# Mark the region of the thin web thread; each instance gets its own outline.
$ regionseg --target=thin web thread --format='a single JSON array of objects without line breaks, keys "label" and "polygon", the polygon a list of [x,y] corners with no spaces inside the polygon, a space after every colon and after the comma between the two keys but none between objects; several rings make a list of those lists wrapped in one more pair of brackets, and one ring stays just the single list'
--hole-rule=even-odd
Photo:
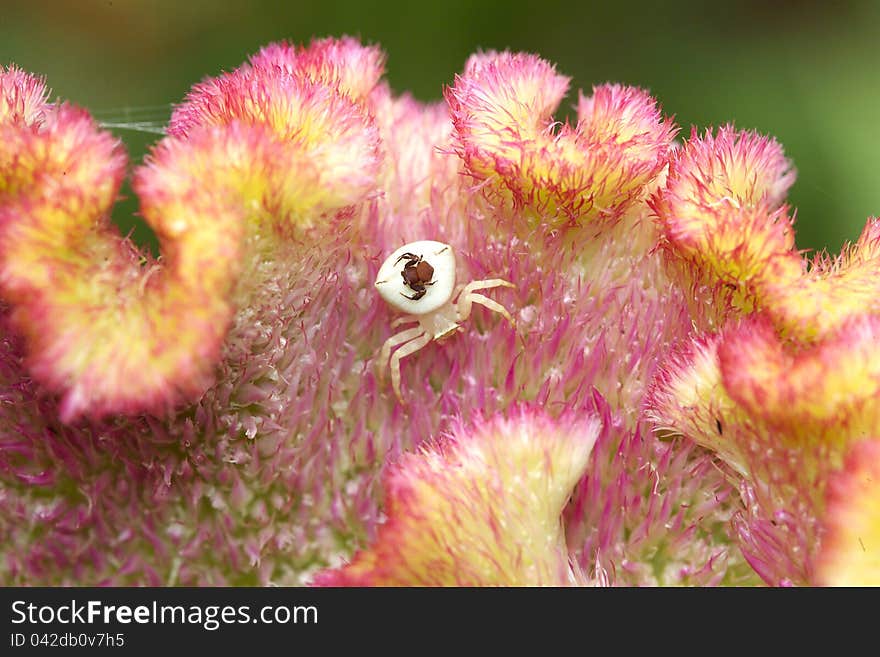
[{"label": "thin web thread", "polygon": [[95,119],[102,128],[124,130],[162,135],[166,134],[167,124],[174,106],[168,103],[166,104],[132,107],[109,108],[92,112]]}]

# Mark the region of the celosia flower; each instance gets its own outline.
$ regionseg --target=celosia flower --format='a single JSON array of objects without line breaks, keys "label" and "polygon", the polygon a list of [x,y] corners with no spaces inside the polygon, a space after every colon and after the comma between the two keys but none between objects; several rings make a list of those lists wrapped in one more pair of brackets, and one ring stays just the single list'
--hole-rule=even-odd
[{"label": "celosia flower", "polygon": [[[875,221],[871,219],[858,243],[834,262],[820,258],[809,264],[794,252],[787,221],[780,223],[774,210],[789,183],[786,162],[766,144],[755,149],[756,138],[723,132],[718,139],[694,137],[673,160],[685,173],[677,176],[674,168],[652,202],[663,229],[667,268],[678,281],[693,290],[691,310],[696,325],[706,332],[723,325],[721,332],[698,335],[665,359],[646,400],[647,413],[667,435],[683,435],[716,453],[735,473],[744,507],[732,520],[744,556],[763,580],[773,584],[833,582],[833,574],[816,575],[816,559],[823,540],[827,486],[853,442],[873,437],[877,424],[875,370],[879,366],[875,322],[869,291],[879,278],[874,256]],[[687,159],[688,150],[701,153],[699,158]]]},{"label": "celosia flower", "polygon": [[386,475],[385,488],[387,521],[379,527],[377,541],[371,549],[360,553],[345,568],[320,574],[315,582],[327,585],[562,585],[578,583],[578,576],[570,567],[560,515],[573,487],[582,475],[598,431],[598,422],[588,415],[555,420],[534,411],[511,409],[511,417],[487,422],[479,421],[474,428],[458,427],[440,443],[423,448],[418,454],[406,454]]},{"label": "celosia flower", "polygon": [[[142,214],[161,241],[158,260],[119,235],[106,219],[127,168],[122,147],[81,109],[49,101],[44,82],[15,68],[0,69],[0,530],[7,551],[0,573],[7,584],[731,584],[853,581],[837,564],[854,543],[842,526],[851,515],[875,532],[860,440],[872,436],[875,414],[875,222],[839,260],[806,260],[796,250],[785,194],[793,179],[792,167],[773,140],[727,127],[672,145],[677,129],[645,90],[605,84],[578,98],[575,124],[553,120],[570,82],[537,55],[489,52],[473,56],[437,105],[395,95],[382,78],[384,54],[346,38],[269,45],[233,72],[199,82],[174,112],[166,135],[132,175]],[[491,307],[509,309],[513,322],[477,306],[455,331],[400,359],[400,398],[385,379],[380,350],[404,318],[381,299],[373,284],[380,264],[401,246],[430,239],[454,250],[457,284],[493,278],[511,283],[485,291]],[[852,508],[842,505],[839,490],[854,491]],[[860,464],[839,472],[850,449]]]},{"label": "celosia flower", "polygon": [[596,88],[592,97],[579,96],[577,125],[557,124],[552,117],[568,88],[569,79],[556,73],[553,66],[533,55],[490,52],[473,56],[446,95],[457,137],[456,149],[468,174],[483,185],[483,193],[497,209],[516,213],[511,220],[521,229],[541,226],[544,231],[570,224],[613,224],[645,193],[646,185],[653,181],[666,165],[666,154],[675,131],[671,122],[663,119],[653,100],[641,89],[609,85]]},{"label": "celosia flower", "polygon": [[786,191],[794,180],[794,173],[777,143],[754,133],[737,132],[730,126],[724,126],[714,136],[710,130],[702,137],[694,130],[689,140],[671,156],[666,182],[651,201],[661,230],[661,244],[669,273],[688,294],[690,312],[700,327],[717,328],[729,315],[752,311],[761,304],[758,295],[763,276],[772,268],[775,274],[789,278],[800,274],[800,260],[794,249],[794,237],[784,200]]}]

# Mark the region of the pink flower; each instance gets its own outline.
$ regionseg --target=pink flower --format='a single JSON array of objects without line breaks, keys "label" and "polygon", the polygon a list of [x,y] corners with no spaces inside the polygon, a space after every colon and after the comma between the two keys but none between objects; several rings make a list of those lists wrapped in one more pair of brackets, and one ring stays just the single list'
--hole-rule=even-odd
[{"label": "pink flower", "polygon": [[581,421],[571,416],[555,420],[539,411],[512,408],[509,418],[478,420],[475,427],[457,427],[453,434],[391,465],[384,481],[387,521],[379,527],[376,542],[369,550],[359,552],[347,566],[318,574],[314,582],[326,585],[570,585],[582,581],[569,563],[560,516],[573,487],[583,473],[598,431],[598,422],[586,415]]},{"label": "pink flower", "polygon": [[682,435],[717,454],[738,481],[743,508],[732,521],[743,556],[768,584],[809,584],[837,581],[826,556],[822,572],[817,572],[817,558],[839,548],[822,548],[830,523],[840,522],[840,513],[825,509],[829,482],[840,480],[839,470],[846,452],[862,453],[858,442],[873,437],[877,421],[876,371],[879,362],[872,288],[879,279],[875,246],[876,221],[870,219],[859,241],[835,260],[820,257],[809,263],[794,251],[789,222],[780,220],[781,194],[790,182],[789,168],[776,147],[748,134],[735,139],[724,130],[718,139],[694,137],[677,155],[666,184],[651,201],[664,232],[663,248],[671,275],[692,292],[690,308],[699,332],[664,359],[646,400],[646,411],[665,435]]},{"label": "pink flower", "polygon": [[457,136],[456,151],[464,162],[465,171],[482,185],[483,194],[495,205],[516,213],[514,221],[531,228],[536,226],[553,227],[590,222],[614,223],[641,197],[666,164],[666,154],[675,131],[671,122],[663,119],[652,98],[643,90],[612,85],[595,88],[593,97],[579,97],[577,126],[559,125],[552,118],[568,87],[568,78],[558,75],[553,66],[534,55],[489,52],[472,57],[446,94]]},{"label": "pink flower", "polygon": [[[794,173],[777,142],[726,126],[672,145],[677,128],[645,90],[606,84],[578,96],[576,123],[553,121],[570,81],[537,55],[489,52],[472,56],[438,105],[395,95],[383,80],[384,53],[345,38],[268,45],[235,71],[197,83],[174,113],[166,135],[132,175],[142,214],[161,241],[157,260],[120,235],[107,219],[127,166],[121,146],[81,109],[49,102],[44,82],[15,68],[0,69],[0,529],[8,549],[0,573],[7,584],[492,584],[496,585],[837,583],[857,578],[840,565],[854,545],[846,520],[857,516],[862,538],[877,529],[863,473],[875,419],[876,221],[839,258],[808,261],[796,251],[786,194]],[[407,318],[383,301],[373,284],[381,263],[402,246],[430,240],[450,245],[457,285],[488,279],[510,282],[483,291],[485,304],[400,361],[400,400],[382,376],[381,348]],[[403,262],[392,283],[409,290]],[[855,491],[849,508],[837,490]]]}]

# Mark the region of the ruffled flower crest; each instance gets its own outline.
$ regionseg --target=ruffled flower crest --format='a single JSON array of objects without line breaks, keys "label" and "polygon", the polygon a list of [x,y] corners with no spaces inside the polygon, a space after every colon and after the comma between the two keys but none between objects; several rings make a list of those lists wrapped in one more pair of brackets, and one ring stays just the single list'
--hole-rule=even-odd
[{"label": "ruffled flower crest", "polygon": [[[257,226],[308,227],[316,218],[345,209],[373,191],[378,170],[378,133],[362,103],[339,91],[343,83],[325,84],[272,67],[247,67],[198,87],[173,117],[169,133],[135,174],[134,187],[141,198],[143,215],[159,237],[163,259],[153,263],[114,231],[106,218],[124,174],[125,159],[115,139],[99,130],[87,113],[65,105],[50,109],[38,105],[46,92],[15,69],[3,73],[4,118],[2,151],[4,200],[0,220],[4,244],[0,259],[0,284],[18,330],[27,337],[31,371],[46,388],[63,396],[62,417],[68,420],[80,415],[98,417],[112,413],[162,412],[202,393],[210,383],[236,306],[232,298],[243,263],[248,261],[245,239]],[[356,67],[353,60],[378,63],[373,50],[357,51],[351,43],[334,50],[320,42],[315,58],[302,57],[306,66],[326,77]],[[26,122],[42,117],[38,130]]]},{"label": "ruffled flower crest", "polygon": [[459,585],[570,585],[584,582],[569,563],[560,516],[575,483],[581,478],[598,432],[598,421],[589,417],[552,418],[537,410],[522,408],[506,417],[478,421],[471,427],[459,426],[439,442],[421,447],[419,453],[404,455],[385,475],[386,520],[371,547],[356,554],[349,565],[317,574],[314,582],[323,585]]},{"label": "ruffled flower crest", "polygon": [[613,226],[666,166],[666,154],[675,132],[672,122],[663,119],[653,99],[640,89],[609,84],[596,88],[592,97],[579,97],[577,125],[559,124],[552,118],[567,90],[569,79],[556,73],[552,65],[531,54],[487,52],[472,57],[446,94],[455,128],[455,148],[470,175],[493,206],[515,213],[521,232],[543,226],[543,231],[568,226]]},{"label": "ruffled flower crest", "polygon": [[670,274],[689,293],[692,318],[703,332],[665,358],[646,398],[646,410],[664,435],[683,435],[718,454],[738,480],[744,509],[732,523],[747,560],[766,581],[774,583],[816,583],[817,546],[822,542],[826,485],[853,444],[873,435],[878,419],[876,380],[878,375],[877,322],[870,297],[877,280],[876,220],[870,220],[858,242],[834,260],[821,256],[808,263],[795,250],[783,194],[794,179],[780,149],[771,140],[725,128],[717,134],[696,135],[675,154],[665,186],[651,199],[663,236],[661,244]]},{"label": "ruffled flower crest", "polygon": [[693,318],[707,328],[719,328],[728,316],[751,312],[759,305],[757,286],[772,264],[777,276],[798,276],[801,270],[800,257],[794,249],[794,235],[784,198],[796,175],[777,142],[750,132],[736,132],[732,126],[723,126],[715,134],[710,130],[701,136],[694,130],[688,140],[673,153],[665,183],[651,199],[661,233],[660,243],[669,273],[687,293]]}]

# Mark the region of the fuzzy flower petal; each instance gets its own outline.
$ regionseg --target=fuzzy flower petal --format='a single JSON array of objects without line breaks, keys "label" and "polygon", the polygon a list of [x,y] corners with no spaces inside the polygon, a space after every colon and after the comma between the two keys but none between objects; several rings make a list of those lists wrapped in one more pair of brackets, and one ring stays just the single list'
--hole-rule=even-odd
[{"label": "fuzzy flower petal", "polygon": [[531,226],[546,225],[554,227],[571,223],[616,222],[665,166],[667,153],[674,131],[672,123],[663,119],[653,99],[643,90],[612,85],[597,87],[592,98],[580,98],[578,126],[558,125],[552,117],[568,87],[568,78],[557,74],[553,66],[534,55],[490,52],[472,57],[446,94],[456,132],[456,148],[469,174],[477,181],[490,201],[501,207],[527,210],[520,220]]},{"label": "fuzzy flower petal", "polygon": [[[736,131],[733,126],[727,125],[718,129],[715,134],[710,130],[700,137],[695,128],[686,143],[674,152],[663,196],[671,211],[670,219],[688,214],[688,205],[692,214],[725,198],[740,206],[754,206],[764,202],[771,208],[780,206],[796,177],[791,162],[785,157],[781,146],[774,140],[750,131]],[[697,230],[709,228],[696,222],[693,227]]]},{"label": "fuzzy flower petal", "polygon": [[870,440],[857,443],[848,455],[843,470],[834,474],[829,484],[826,513],[826,533],[822,541],[822,547],[818,562],[818,580],[821,584],[833,586],[880,586],[880,441]]},{"label": "fuzzy flower petal", "polygon": [[0,124],[19,123],[26,125],[34,125],[40,122],[44,113],[49,107],[47,102],[48,90],[43,79],[29,74],[14,66],[6,67],[0,66]]},{"label": "fuzzy flower petal", "polygon": [[[209,385],[240,295],[248,292],[237,284],[240,271],[252,261],[246,250],[271,248],[272,236],[327,223],[337,213],[362,200],[374,189],[379,165],[377,131],[364,107],[332,86],[290,76],[279,69],[254,79],[243,70],[223,79],[236,81],[222,99],[211,98],[203,115],[185,110],[188,126],[162,141],[135,175],[134,186],[142,201],[142,214],[159,236],[163,259],[158,262],[139,252],[110,225],[108,215],[124,174],[125,160],[117,141],[97,128],[87,113],[64,105],[45,111],[38,130],[9,113],[0,128],[0,293],[12,306],[12,323],[27,339],[30,371],[48,390],[62,394],[61,416],[66,422],[82,414],[97,417],[111,413],[163,412],[184,400],[197,398]],[[29,89],[38,85],[15,78],[12,87]],[[202,85],[224,85],[215,80]]]},{"label": "fuzzy flower petal", "polygon": [[795,440],[824,440],[842,444],[852,439],[870,434],[880,421],[880,355],[877,345],[880,338],[880,317],[864,316],[848,323],[832,336],[818,343],[804,347],[784,343],[766,320],[752,319],[727,332],[719,348],[719,357],[724,385],[729,394],[747,413]]},{"label": "fuzzy flower petal", "polygon": [[[287,194],[287,201],[280,211],[291,221],[301,226],[310,226],[323,214],[360,201],[374,189],[380,167],[379,138],[373,119],[365,104],[338,90],[341,83],[338,79],[326,79],[333,74],[353,76],[341,63],[332,66],[328,53],[353,49],[351,44],[334,49],[326,42],[319,42],[313,49],[301,52],[290,66],[244,65],[235,71],[203,82],[195,86],[184,103],[174,111],[168,130],[170,136],[186,137],[195,127],[204,125],[225,126],[236,122],[268,128],[277,139],[290,149],[290,182],[296,187]],[[265,51],[258,61],[265,62],[285,51],[286,46],[280,45]],[[368,57],[375,69],[373,78],[381,75],[380,63]],[[319,77],[314,73],[314,61],[327,63],[316,65],[323,71]],[[356,51],[364,57],[373,51]]]},{"label": "fuzzy flower petal", "polygon": [[330,38],[315,40],[307,47],[297,46],[285,41],[273,43],[263,48],[249,60],[253,68],[280,69],[289,75],[336,86],[339,90],[357,100],[365,100],[376,86],[384,72],[385,55],[379,47],[365,46],[350,36],[338,39]]},{"label": "fuzzy flower petal", "polygon": [[880,220],[872,218],[867,223],[857,242],[845,248],[838,258],[832,259],[821,255],[814,260],[806,273],[798,277],[775,275],[766,277],[761,286],[761,292],[767,312],[779,330],[794,338],[804,341],[816,340],[835,333],[840,327],[852,319],[867,312],[880,313]]},{"label": "fuzzy flower petal", "polygon": [[715,134],[710,131],[701,136],[694,130],[683,146],[673,153],[665,186],[650,200],[661,227],[661,245],[670,269],[681,287],[692,292],[694,315],[707,328],[717,327],[731,311],[748,312],[757,305],[755,286],[766,275],[785,282],[801,275],[802,260],[794,248],[794,236],[787,208],[781,204],[787,190],[794,180],[794,173],[780,146],[774,140],[749,132],[738,132],[726,125]]},{"label": "fuzzy flower petal", "polygon": [[685,436],[716,453],[743,476],[747,472],[746,460],[740,448],[732,438],[732,427],[742,421],[742,414],[724,388],[718,352],[720,335],[697,337],[665,357],[649,388],[645,401],[647,417],[655,422],[657,432],[662,436]]},{"label": "fuzzy flower petal", "polygon": [[595,419],[555,421],[539,411],[521,410],[506,418],[498,416],[468,428],[459,426],[450,437],[417,453],[404,456],[385,476],[387,519],[372,547],[357,554],[348,566],[318,574],[314,582],[321,585],[562,585],[576,583],[569,562],[559,517],[573,487],[584,471],[599,428]]}]

